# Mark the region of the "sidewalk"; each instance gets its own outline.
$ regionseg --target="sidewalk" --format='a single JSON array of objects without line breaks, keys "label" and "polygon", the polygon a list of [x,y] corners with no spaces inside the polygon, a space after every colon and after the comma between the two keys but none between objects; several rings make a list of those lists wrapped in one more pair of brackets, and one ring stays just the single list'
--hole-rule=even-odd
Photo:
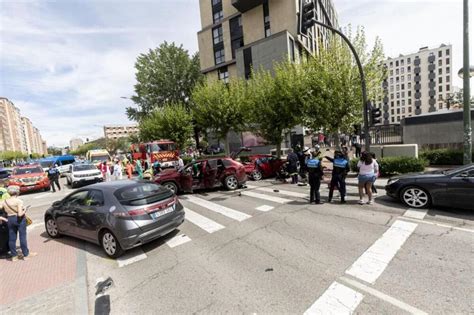
[{"label": "sidewalk", "polygon": [[15,262],[5,259],[0,259],[1,280],[0,293],[0,313],[37,313],[60,314],[87,314],[88,310],[86,279],[86,268],[85,253],[82,248],[82,243],[68,238],[51,239],[47,237],[43,226],[32,226],[28,230],[28,245],[31,251],[37,252],[39,256],[33,257],[27,261],[20,260]]}]

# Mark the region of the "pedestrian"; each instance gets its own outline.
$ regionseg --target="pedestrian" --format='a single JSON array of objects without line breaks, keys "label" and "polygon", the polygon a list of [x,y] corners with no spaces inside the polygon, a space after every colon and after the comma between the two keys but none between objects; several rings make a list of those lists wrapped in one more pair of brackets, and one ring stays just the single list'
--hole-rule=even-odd
[{"label": "pedestrian", "polygon": [[18,261],[18,255],[16,247],[16,242],[19,234],[20,246],[23,259],[26,260],[37,255],[38,253],[30,252],[27,245],[27,228],[25,212],[22,200],[18,198],[20,191],[19,186],[9,186],[7,190],[11,197],[0,202],[0,208],[4,210],[7,214],[8,227],[9,231],[9,247],[12,261]]},{"label": "pedestrian", "polygon": [[128,179],[131,179],[132,178],[133,170],[133,166],[128,159],[126,163],[126,171]]},{"label": "pedestrian", "polygon": [[306,161],[308,158],[309,153],[310,155],[310,151],[308,147],[304,147],[304,149],[300,152],[299,157],[300,173],[299,171],[300,177],[301,177],[304,184],[305,186],[306,184],[307,178],[306,174],[307,172]]},{"label": "pedestrian", "polygon": [[178,170],[182,170],[180,169],[184,168],[184,162],[182,158],[180,157],[182,156],[178,156]]},{"label": "pedestrian", "polygon": [[[2,207],[0,210],[0,257],[3,258],[8,254],[9,249],[9,245],[8,243],[9,239],[8,220],[8,216],[4,209]],[[11,196],[7,193],[9,192],[3,187],[3,183],[0,183],[0,203],[4,200],[8,199]]]},{"label": "pedestrian", "polygon": [[160,162],[158,160],[155,160],[154,164],[153,162],[153,172],[155,175],[161,172],[162,170]]},{"label": "pedestrian", "polygon": [[288,171],[292,179],[292,184],[297,184],[298,182],[298,164],[299,160],[297,154],[290,148],[288,151],[287,162],[288,160]]},{"label": "pedestrian", "polygon": [[107,170],[108,168],[107,163],[105,160],[104,163],[103,161],[101,165],[100,163],[100,170],[103,176],[104,181],[107,180]]},{"label": "pedestrian", "polygon": [[143,179],[143,169],[141,164],[141,160],[136,160],[135,165],[135,170],[138,174],[139,179]]},{"label": "pedestrian", "polygon": [[361,156],[360,160],[357,165],[359,169],[358,182],[359,198],[360,196],[359,204],[364,204],[364,187],[368,196],[368,200],[367,204],[373,204],[372,195],[372,186],[375,181],[378,171],[379,167],[377,162],[373,159],[371,153],[364,151]]},{"label": "pedestrian", "polygon": [[372,185],[372,192],[374,196],[377,196],[377,191],[375,183],[376,179],[380,176],[380,166],[377,161],[375,153],[371,152],[370,153],[374,161],[379,165],[377,175],[376,173],[376,177]]},{"label": "pedestrian", "polygon": [[319,188],[320,190],[320,185],[323,174],[322,165],[321,161],[317,158],[317,154],[313,151],[310,158],[306,161],[306,165],[308,169],[308,173],[310,188],[310,204],[314,202],[317,204],[324,204],[321,202]]},{"label": "pedestrian", "polygon": [[55,184],[60,192],[61,190],[60,184],[59,182],[59,178],[60,174],[59,169],[57,164],[55,164],[54,167],[50,167],[48,170],[48,177],[50,184],[50,188],[51,188],[53,193],[56,192],[55,186]]},{"label": "pedestrian", "polygon": [[361,154],[361,146],[362,148],[360,141],[360,137],[358,135],[354,135],[352,141],[352,145],[354,146],[355,150],[355,154],[356,158],[360,158]]},{"label": "pedestrian", "polygon": [[114,166],[113,172],[114,180],[122,180],[123,173],[121,163],[120,161],[116,161],[115,165]]},{"label": "pedestrian", "polygon": [[321,161],[323,157],[323,153],[320,150],[320,146],[318,145],[316,145],[313,151],[313,152],[316,156],[316,158],[317,158]]},{"label": "pedestrian", "polygon": [[319,133],[318,138],[318,142],[319,146],[323,147],[325,144],[325,137],[323,133]]},{"label": "pedestrian", "polygon": [[344,153],[340,150],[336,149],[334,153],[334,158],[327,156],[326,157],[329,161],[333,163],[333,167],[332,176],[329,189],[329,193],[328,202],[332,201],[334,189],[336,188],[339,190],[341,201],[341,203],[346,203],[345,196],[346,198],[346,177],[350,169],[348,160],[345,158]]}]

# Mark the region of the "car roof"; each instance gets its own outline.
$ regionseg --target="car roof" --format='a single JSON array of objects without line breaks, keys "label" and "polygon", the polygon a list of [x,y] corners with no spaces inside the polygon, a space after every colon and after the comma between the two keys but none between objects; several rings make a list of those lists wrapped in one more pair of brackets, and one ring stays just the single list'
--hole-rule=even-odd
[{"label": "car roof", "polygon": [[32,164],[18,165],[13,168],[26,168],[41,167],[41,165],[37,163],[33,163],[35,164]]},{"label": "car roof", "polygon": [[111,191],[115,191],[115,190],[129,186],[136,186],[137,184],[144,183],[155,183],[150,181],[142,180],[119,180],[117,181],[113,181],[97,183],[89,186],[87,186],[87,188],[104,190]]}]

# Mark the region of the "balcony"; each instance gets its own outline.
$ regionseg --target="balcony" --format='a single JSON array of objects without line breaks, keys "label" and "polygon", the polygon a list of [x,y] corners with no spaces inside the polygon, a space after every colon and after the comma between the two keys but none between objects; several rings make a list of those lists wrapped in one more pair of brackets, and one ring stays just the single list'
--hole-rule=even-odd
[{"label": "balcony", "polygon": [[232,0],[232,4],[239,12],[243,13],[248,11],[264,3],[264,0]]}]

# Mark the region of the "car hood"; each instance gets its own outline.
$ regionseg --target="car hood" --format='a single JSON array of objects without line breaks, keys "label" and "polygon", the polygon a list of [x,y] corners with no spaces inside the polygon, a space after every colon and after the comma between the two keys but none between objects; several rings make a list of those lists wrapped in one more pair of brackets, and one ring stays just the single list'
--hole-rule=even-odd
[{"label": "car hood", "polygon": [[390,178],[391,180],[406,179],[415,179],[430,178],[443,177],[445,176],[443,172],[443,170],[439,170],[435,171],[423,172],[418,172],[410,173],[394,176]]},{"label": "car hood", "polygon": [[101,174],[99,170],[97,169],[93,170],[77,171],[75,171],[71,174],[73,175],[90,175]]},{"label": "car hood", "polygon": [[16,175],[11,175],[11,177],[9,178],[14,179],[29,178],[45,176],[45,174],[43,173],[32,173],[28,174]]}]

